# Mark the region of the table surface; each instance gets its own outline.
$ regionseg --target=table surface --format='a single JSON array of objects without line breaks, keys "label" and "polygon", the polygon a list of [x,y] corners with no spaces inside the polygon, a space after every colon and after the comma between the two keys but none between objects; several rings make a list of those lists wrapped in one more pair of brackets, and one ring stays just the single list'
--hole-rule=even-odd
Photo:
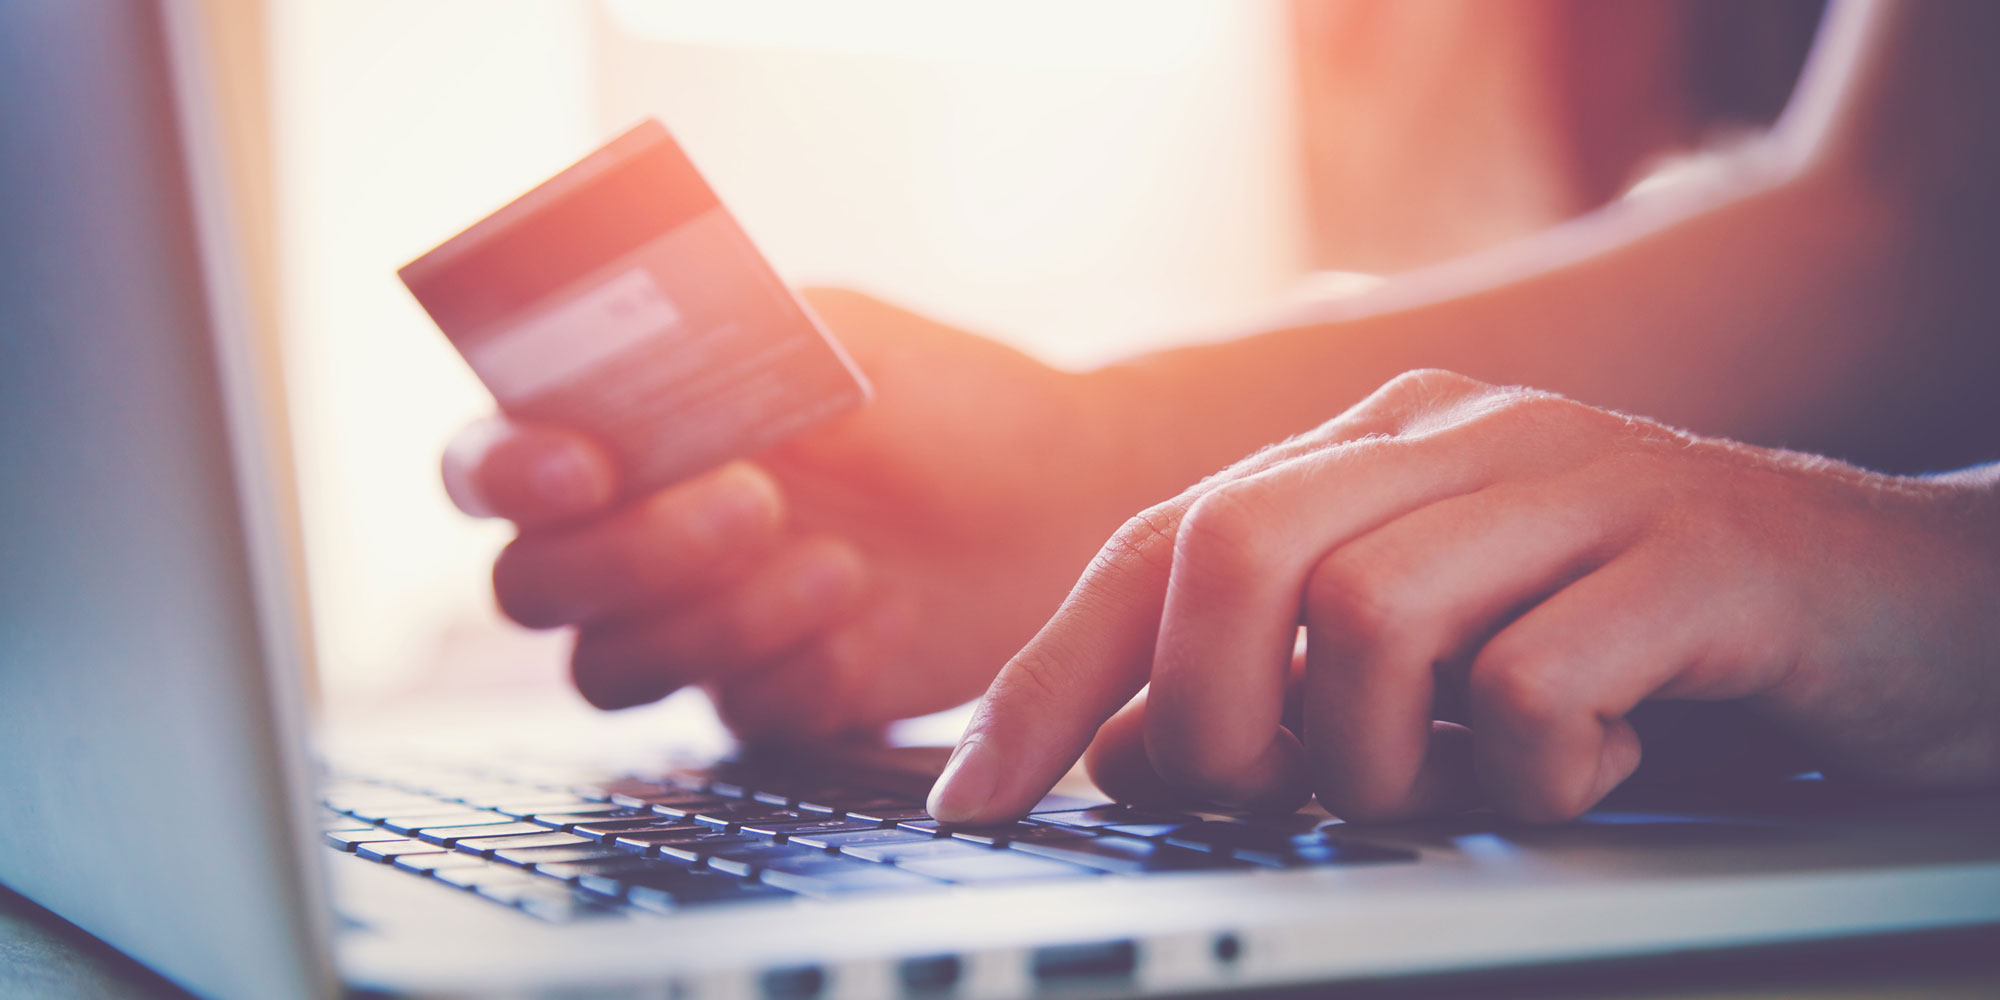
[{"label": "table surface", "polygon": [[[1610,998],[1617,1000],[1763,1000],[1779,998],[1837,998],[1843,1000],[2000,997],[2000,928],[1990,928],[1736,954],[1694,955],[1441,979],[1384,981],[1307,990],[1267,991],[1255,995],[1268,1000],[1331,996],[1407,1000],[1473,996],[1495,1000]],[[84,998],[131,1000],[187,997],[187,993],[19,894],[0,888],[0,996],[21,1000]]]}]

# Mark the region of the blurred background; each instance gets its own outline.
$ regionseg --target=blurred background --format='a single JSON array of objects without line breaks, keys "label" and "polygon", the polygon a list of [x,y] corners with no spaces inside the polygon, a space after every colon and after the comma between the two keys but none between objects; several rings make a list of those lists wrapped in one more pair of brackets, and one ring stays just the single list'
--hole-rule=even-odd
[{"label": "blurred background", "polygon": [[583,155],[639,118],[656,115],[672,130],[783,276],[794,283],[853,285],[1072,368],[1209,336],[1298,298],[1336,297],[1388,274],[1492,246],[1615,199],[1651,174],[1769,125],[1788,94],[1820,13],[1820,0],[1036,0],[980,5],[896,0],[377,0],[222,2],[239,55],[262,79],[270,261],[296,452],[322,692],[335,710],[425,693],[564,691],[565,637],[503,624],[488,593],[487,566],[509,529],[458,515],[438,484],[444,443],[492,402],[396,279],[394,269]]}]

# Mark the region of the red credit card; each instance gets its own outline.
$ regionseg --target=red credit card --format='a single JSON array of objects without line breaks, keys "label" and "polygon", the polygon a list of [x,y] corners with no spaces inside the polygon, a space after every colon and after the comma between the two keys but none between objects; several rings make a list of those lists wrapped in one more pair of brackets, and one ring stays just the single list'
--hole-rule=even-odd
[{"label": "red credit card", "polygon": [[661,124],[650,119],[399,270],[401,279],[509,415],[589,432],[613,451],[630,486],[653,489],[764,448],[867,401],[870,387],[843,351],[775,274]]}]

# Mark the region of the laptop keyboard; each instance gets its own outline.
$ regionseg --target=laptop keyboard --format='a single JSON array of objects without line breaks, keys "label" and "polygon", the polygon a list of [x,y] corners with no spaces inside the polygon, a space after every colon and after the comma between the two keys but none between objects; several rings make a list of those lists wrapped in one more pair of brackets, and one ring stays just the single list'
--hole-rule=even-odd
[{"label": "laptop keyboard", "polygon": [[1414,852],[1339,839],[1336,820],[1305,814],[1277,818],[1159,811],[1052,796],[1023,821],[996,827],[950,827],[933,821],[906,783],[846,775],[825,779],[766,773],[741,764],[579,782],[536,780],[467,769],[437,768],[329,778],[323,787],[322,837],[332,848],[559,922],[633,908],[664,913],[756,900],[932,890],[985,883],[1137,876],[1158,873],[1367,864],[1415,860]]}]

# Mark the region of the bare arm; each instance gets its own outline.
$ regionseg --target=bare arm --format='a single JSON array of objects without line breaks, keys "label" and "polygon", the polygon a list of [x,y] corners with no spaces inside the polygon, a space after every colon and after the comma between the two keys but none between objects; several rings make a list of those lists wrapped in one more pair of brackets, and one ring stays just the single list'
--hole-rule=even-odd
[{"label": "bare arm", "polygon": [[1405,369],[1444,364],[1486,381],[1549,388],[1597,405],[1647,414],[1706,433],[1825,452],[1869,464],[1908,470],[1965,464],[2000,447],[2000,400],[1986,387],[2000,363],[1993,264],[2000,213],[1989,177],[2000,176],[2000,136],[1988,96],[2000,92],[2000,70],[1985,54],[2000,33],[2000,5],[1847,2],[1833,10],[1786,117],[1769,137],[1737,155],[1719,179],[1626,202],[1491,252],[1397,278],[1319,322],[1249,333],[1225,343],[1164,352],[1101,373],[1165,432],[1151,462],[1162,483],[1186,483],[1262,444],[1306,429]]}]

